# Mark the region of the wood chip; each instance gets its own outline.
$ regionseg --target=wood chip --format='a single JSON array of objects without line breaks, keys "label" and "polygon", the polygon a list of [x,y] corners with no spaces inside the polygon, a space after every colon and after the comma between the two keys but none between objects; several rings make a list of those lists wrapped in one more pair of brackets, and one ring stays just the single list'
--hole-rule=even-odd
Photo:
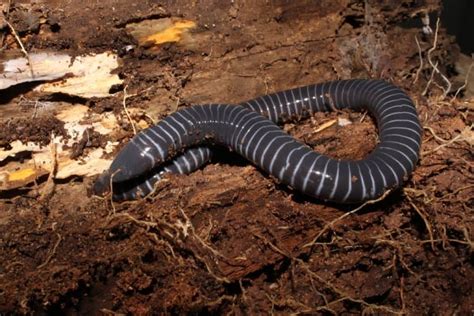
[{"label": "wood chip", "polygon": [[15,85],[28,82],[43,81],[47,81],[47,83],[39,85],[35,90],[44,93],[62,93],[86,98],[95,97],[105,97],[110,95],[110,89],[115,85],[122,84],[122,81],[117,74],[111,74],[112,71],[118,67],[118,59],[116,55],[111,53],[105,53],[94,55],[80,56],[73,58],[70,55],[57,53],[46,53],[29,54],[29,58],[31,62],[31,68],[27,59],[23,57],[9,60],[3,62],[3,72],[0,76],[0,89],[5,89]]}]

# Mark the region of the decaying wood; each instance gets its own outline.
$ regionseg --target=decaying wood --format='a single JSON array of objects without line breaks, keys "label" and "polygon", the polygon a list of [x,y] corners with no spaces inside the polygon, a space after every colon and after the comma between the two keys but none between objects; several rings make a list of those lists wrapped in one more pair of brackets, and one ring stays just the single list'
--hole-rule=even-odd
[{"label": "decaying wood", "polygon": [[[270,312],[285,314],[353,313],[422,314],[428,310],[448,314],[469,312],[472,308],[472,218],[469,207],[473,195],[471,162],[472,120],[469,100],[443,98],[442,77],[452,65],[456,50],[440,26],[435,49],[428,55],[440,73],[435,72],[426,57],[434,42],[433,34],[425,34],[427,18],[440,10],[439,1],[227,1],[167,1],[156,3],[106,0],[83,5],[76,1],[58,1],[61,10],[41,10],[42,25],[55,25],[48,13],[59,11],[60,31],[55,33],[43,27],[40,34],[20,33],[25,44],[59,50],[68,45],[78,56],[114,50],[119,67],[113,73],[123,80],[103,98],[50,98],[50,90],[21,90],[22,96],[8,95],[0,106],[0,181],[5,199],[0,200],[1,247],[0,258],[7,258],[0,274],[0,311],[28,313],[87,313],[94,309],[123,314],[172,313],[259,314]],[[145,200],[121,203],[86,195],[96,174],[107,167],[117,150],[134,135],[134,125],[139,131],[177,109],[197,103],[236,103],[272,92],[321,81],[354,78],[384,78],[404,88],[414,100],[426,131],[423,142],[424,156],[402,192],[396,190],[382,201],[364,207],[335,205],[309,199],[278,183],[236,155],[219,152],[210,166],[186,176],[167,176]],[[309,119],[282,127],[317,150],[340,159],[358,159],[369,153],[378,141],[375,126],[367,115],[345,112],[328,114],[320,113]],[[51,162],[50,133],[56,130],[57,169],[51,193],[45,202],[27,191],[44,187]],[[24,16],[39,5],[14,6]],[[417,22],[422,16],[425,20],[416,27],[408,27],[404,22]],[[32,124],[38,125],[38,139],[30,134]],[[5,42],[12,46],[16,41],[7,34]],[[421,95],[432,75],[426,96]]]}]

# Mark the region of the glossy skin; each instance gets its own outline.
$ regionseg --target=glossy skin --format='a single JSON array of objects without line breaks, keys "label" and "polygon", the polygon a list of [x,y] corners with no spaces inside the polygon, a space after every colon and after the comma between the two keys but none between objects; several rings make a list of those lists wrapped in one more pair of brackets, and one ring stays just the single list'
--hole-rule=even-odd
[{"label": "glossy skin", "polygon": [[[169,159],[187,148],[204,144],[217,144],[225,146],[238,153],[281,181],[303,193],[320,199],[342,203],[360,202],[379,197],[388,189],[399,186],[412,172],[418,160],[422,129],[413,103],[403,91],[387,82],[375,80],[344,80],[307,86],[263,96],[239,105],[219,104],[195,106],[182,109],[172,114],[156,125],[138,133],[118,155],[107,172],[100,177],[94,188],[98,194],[106,191],[113,173],[114,190],[129,183],[127,189],[115,194],[115,199],[131,199],[148,194],[158,180],[156,168],[164,168],[166,172],[188,173],[198,168],[209,159],[210,151],[201,147],[185,151],[173,161]],[[276,124],[294,117],[303,117],[318,111],[328,111],[345,108],[369,111],[376,120],[380,135],[380,144],[363,160],[337,160],[315,152],[307,146],[297,141],[280,129]],[[196,155],[198,151],[207,152],[198,159]],[[152,169],[155,173],[149,174]]]}]

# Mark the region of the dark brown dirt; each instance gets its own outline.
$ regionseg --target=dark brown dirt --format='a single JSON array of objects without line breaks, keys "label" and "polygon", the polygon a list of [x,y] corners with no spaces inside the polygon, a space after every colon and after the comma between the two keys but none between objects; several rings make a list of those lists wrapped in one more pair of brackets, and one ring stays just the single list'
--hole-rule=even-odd
[{"label": "dark brown dirt", "polygon": [[98,147],[103,148],[106,146],[107,140],[105,136],[97,132],[92,128],[87,128],[83,133],[79,140],[72,145],[72,151],[70,155],[70,159],[78,159],[84,152],[88,148],[96,148]]},{"label": "dark brown dirt", "polygon": [[46,145],[50,142],[52,132],[54,135],[67,137],[67,133],[64,129],[64,122],[61,121],[53,116],[46,116],[33,119],[17,119],[7,120],[3,122],[0,122],[0,147],[8,148],[11,141],[19,140],[24,143],[29,141],[38,143],[42,145]]},{"label": "dark brown dirt", "polygon": [[[426,62],[415,83],[419,59],[414,37],[418,37],[424,57],[433,44],[433,36],[421,35],[421,26],[410,28],[399,26],[420,12],[440,10],[438,1],[365,1],[290,1],[179,1],[96,1],[90,2],[53,0],[32,4],[14,1],[6,14],[30,52],[46,49],[78,54],[114,50],[123,58],[119,72],[127,87],[129,107],[140,107],[162,118],[179,107],[208,102],[240,102],[266,93],[337,78],[387,78],[407,91],[416,102],[425,131],[421,160],[411,179],[383,200],[349,214],[358,206],[340,206],[305,197],[278,183],[230,152],[191,176],[169,176],[159,184],[156,193],[144,200],[119,204],[88,195],[94,179],[82,178],[57,182],[54,193],[47,200],[35,193],[41,182],[27,193],[0,199],[0,313],[39,314],[263,314],[356,314],[471,315],[474,309],[474,273],[472,257],[474,223],[473,204],[474,186],[472,146],[459,134],[468,132],[472,122],[472,101],[441,97],[443,80],[435,75],[426,96],[422,96],[433,69]],[[373,121],[362,113],[316,114],[312,119],[285,124],[284,129],[324,153],[340,158],[363,158],[376,144],[377,136]],[[123,29],[127,23],[171,16],[196,21],[193,45],[166,44],[154,49],[141,48]],[[39,141],[46,145],[52,132],[61,131],[57,123],[33,119],[29,112],[12,126],[1,116],[0,146],[5,146],[14,139]],[[432,54],[443,72],[451,68],[458,49],[441,28],[437,48]],[[113,97],[88,101],[92,111],[122,113],[122,94]],[[83,136],[77,143],[76,157],[89,147],[104,146],[100,136],[88,143]],[[344,127],[336,125],[315,133],[319,125],[337,118],[347,118],[353,123]],[[4,27],[3,43],[7,51],[18,47],[14,38]],[[133,135],[129,125],[123,121],[125,139]],[[22,98],[36,98],[33,91],[22,91]],[[19,94],[10,103],[21,103]]]}]

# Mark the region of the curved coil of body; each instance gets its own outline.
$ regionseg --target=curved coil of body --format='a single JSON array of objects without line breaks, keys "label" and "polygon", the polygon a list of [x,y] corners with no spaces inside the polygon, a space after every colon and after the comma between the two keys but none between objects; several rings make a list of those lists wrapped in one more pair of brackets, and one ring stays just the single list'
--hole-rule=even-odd
[{"label": "curved coil of body", "polygon": [[[422,131],[415,107],[409,97],[400,89],[384,81],[359,79],[336,81],[302,87],[263,96],[238,105],[222,104],[200,105],[182,109],[170,115],[157,124],[139,133],[120,152],[107,172],[102,175],[96,183],[94,189],[98,193],[104,193],[113,174],[113,184],[129,184],[126,190],[116,191],[115,199],[129,199],[148,194],[162,172],[189,173],[208,161],[211,153],[207,147],[194,147],[208,143],[223,145],[235,151],[284,183],[303,193],[320,199],[343,203],[358,202],[378,197],[388,189],[399,186],[414,169],[419,157]],[[292,117],[304,117],[318,111],[329,111],[344,108],[359,110],[367,109],[376,120],[381,141],[368,156],[361,160],[337,160],[318,153],[281,130],[276,124]],[[184,153],[171,161],[174,153]],[[155,169],[154,175],[145,175]]]}]

